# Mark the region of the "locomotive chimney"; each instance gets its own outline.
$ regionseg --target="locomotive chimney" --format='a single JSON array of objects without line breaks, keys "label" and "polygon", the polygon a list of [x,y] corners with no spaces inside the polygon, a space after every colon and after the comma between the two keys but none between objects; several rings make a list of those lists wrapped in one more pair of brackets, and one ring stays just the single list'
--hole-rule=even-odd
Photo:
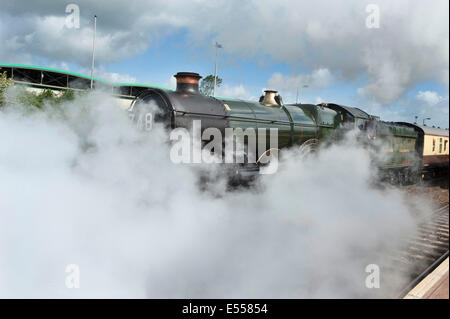
[{"label": "locomotive chimney", "polygon": [[265,94],[262,99],[261,103],[266,106],[279,106],[279,103],[276,101],[277,91],[273,90],[264,90]]},{"label": "locomotive chimney", "polygon": [[177,84],[176,91],[182,93],[198,94],[199,92],[199,81],[201,77],[198,73],[186,72],[178,72],[174,77],[176,78]]}]

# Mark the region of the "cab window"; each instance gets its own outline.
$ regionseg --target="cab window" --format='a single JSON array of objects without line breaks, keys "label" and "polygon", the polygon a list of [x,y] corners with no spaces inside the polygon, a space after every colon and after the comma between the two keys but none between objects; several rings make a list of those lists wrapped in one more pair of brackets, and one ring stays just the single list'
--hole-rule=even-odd
[{"label": "cab window", "polygon": [[366,121],[363,119],[356,118],[355,123],[356,128],[358,128],[360,130],[365,130],[366,128]]}]

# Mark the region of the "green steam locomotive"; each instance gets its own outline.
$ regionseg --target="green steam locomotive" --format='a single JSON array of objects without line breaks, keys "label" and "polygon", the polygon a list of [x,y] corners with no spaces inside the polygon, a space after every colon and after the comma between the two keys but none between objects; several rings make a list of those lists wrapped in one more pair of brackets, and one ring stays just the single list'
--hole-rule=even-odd
[{"label": "green steam locomotive", "polygon": [[[267,90],[258,102],[217,98],[201,95],[198,89],[201,76],[197,73],[181,72],[175,75],[177,86],[175,91],[153,88],[147,90],[138,95],[129,110],[137,122],[150,111],[148,107],[151,104],[152,120],[163,123],[170,129],[181,128],[192,129],[192,125],[197,119],[202,121],[202,138],[205,128],[214,128],[225,137],[227,129],[254,129],[258,142],[265,138],[265,147],[258,147],[255,161],[248,161],[234,170],[236,175],[245,176],[257,174],[262,166],[261,160],[275,151],[296,147],[303,153],[307,154],[316,150],[320,145],[337,142],[349,131],[359,131],[359,140],[373,149],[378,156],[374,163],[384,177],[388,178],[393,183],[413,183],[417,178],[421,170],[421,155],[418,150],[420,145],[420,130],[408,123],[397,123],[381,121],[378,117],[369,114],[358,108],[329,103],[315,104],[284,104],[277,91]],[[271,147],[269,134],[262,135],[260,129],[277,129],[277,148]],[[207,135],[201,142],[206,145],[209,141]]]}]

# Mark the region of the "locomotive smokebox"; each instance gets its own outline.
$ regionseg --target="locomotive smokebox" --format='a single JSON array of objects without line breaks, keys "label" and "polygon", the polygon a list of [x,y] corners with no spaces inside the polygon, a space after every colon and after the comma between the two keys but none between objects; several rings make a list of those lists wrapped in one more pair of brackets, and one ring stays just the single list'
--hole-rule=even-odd
[{"label": "locomotive smokebox", "polygon": [[173,76],[176,78],[177,84],[176,91],[181,93],[198,94],[199,92],[199,81],[202,77],[197,73],[189,72],[179,72]]}]

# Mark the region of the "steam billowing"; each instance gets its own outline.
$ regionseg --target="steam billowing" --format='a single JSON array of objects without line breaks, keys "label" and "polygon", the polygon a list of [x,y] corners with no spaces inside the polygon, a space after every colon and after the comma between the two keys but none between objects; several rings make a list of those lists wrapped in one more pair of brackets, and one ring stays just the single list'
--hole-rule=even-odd
[{"label": "steam billowing", "polygon": [[[56,297],[61,298],[96,297],[200,297],[285,298],[374,297],[387,296],[398,288],[403,278],[382,271],[381,289],[368,289],[365,285],[367,264],[383,264],[386,250],[395,247],[403,236],[414,230],[414,222],[405,203],[404,195],[395,189],[380,190],[370,186],[373,175],[368,154],[353,144],[351,138],[339,145],[322,150],[318,157],[299,160],[295,150],[286,155],[277,175],[261,176],[256,187],[228,192],[223,181],[216,183],[212,192],[199,190],[197,172],[188,166],[171,164],[166,132],[157,126],[149,133],[139,131],[110,97],[100,93],[91,93],[63,105],[62,111],[26,112],[18,105],[5,107],[0,113],[0,297]],[[66,289],[66,266],[74,263],[80,268],[80,289]]]}]

